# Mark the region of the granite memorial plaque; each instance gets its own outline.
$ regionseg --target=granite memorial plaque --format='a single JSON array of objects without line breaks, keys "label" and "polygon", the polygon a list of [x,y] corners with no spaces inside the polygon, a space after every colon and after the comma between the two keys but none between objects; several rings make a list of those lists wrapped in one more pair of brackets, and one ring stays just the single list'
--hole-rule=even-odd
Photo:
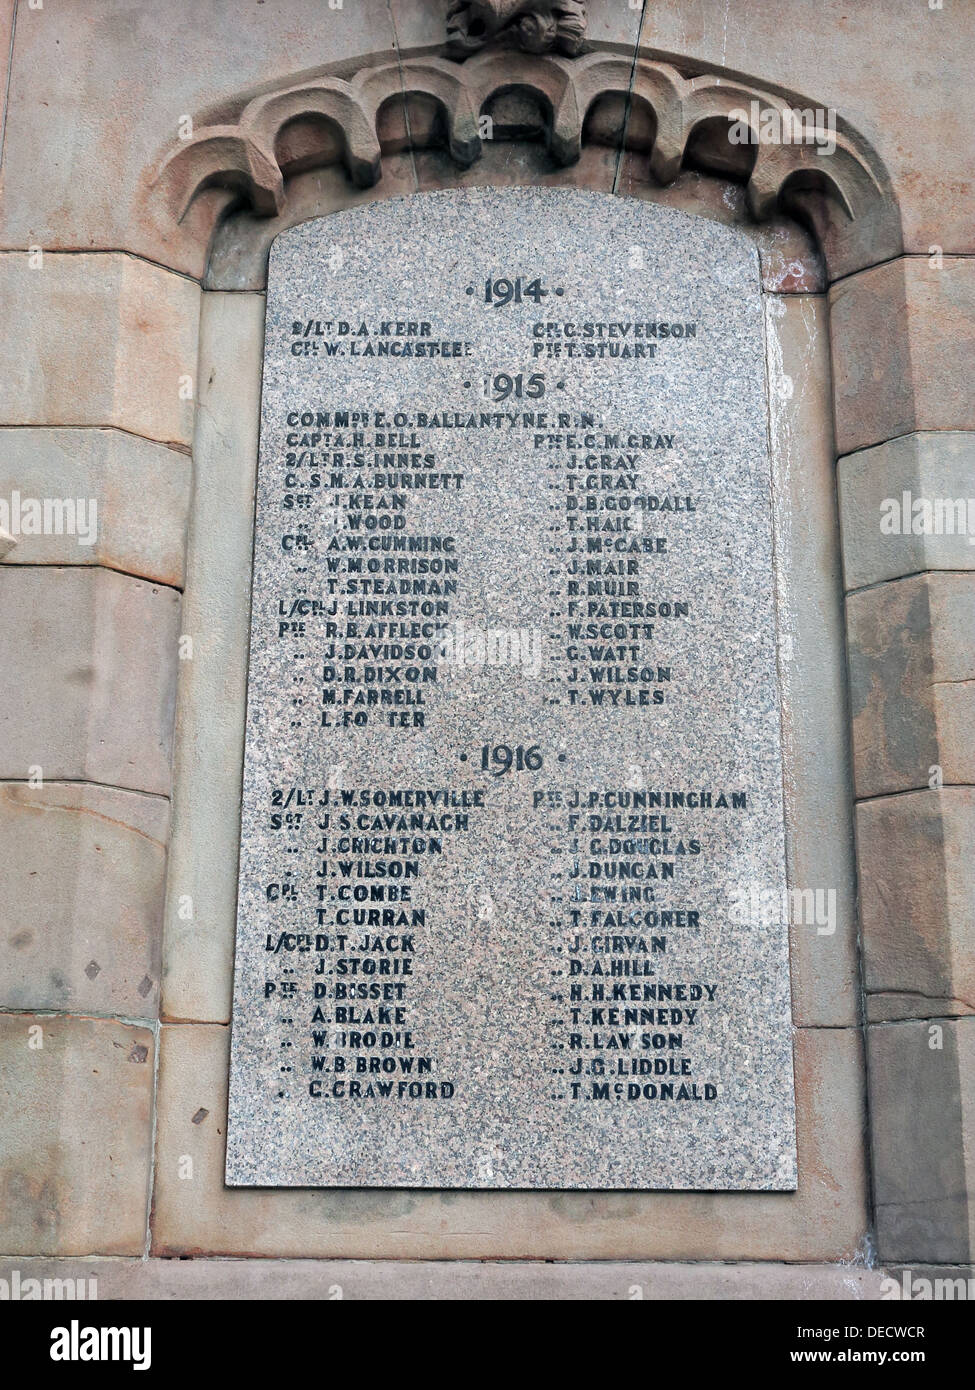
[{"label": "granite memorial plaque", "polygon": [[228,1184],[471,1188],[794,1189],[796,1167],[785,873],[764,329],[757,252],[740,232],[661,207],[585,191],[538,189],[435,192],[337,214],[281,233],[270,253],[256,525],[227,1157]]}]

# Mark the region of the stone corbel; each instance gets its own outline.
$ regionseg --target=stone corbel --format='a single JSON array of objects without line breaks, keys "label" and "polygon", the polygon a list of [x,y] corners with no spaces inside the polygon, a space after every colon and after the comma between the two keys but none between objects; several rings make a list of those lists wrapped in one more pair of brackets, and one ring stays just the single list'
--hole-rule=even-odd
[{"label": "stone corbel", "polygon": [[461,61],[491,44],[509,45],[532,54],[556,52],[572,57],[580,53],[584,44],[587,25],[586,4],[581,0],[451,0],[447,13],[447,42],[444,49],[445,56]]}]

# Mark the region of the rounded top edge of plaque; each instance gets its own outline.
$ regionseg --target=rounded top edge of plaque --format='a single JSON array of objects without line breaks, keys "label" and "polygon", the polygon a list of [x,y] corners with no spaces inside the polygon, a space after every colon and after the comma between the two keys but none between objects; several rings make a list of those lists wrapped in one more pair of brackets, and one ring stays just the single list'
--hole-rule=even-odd
[{"label": "rounded top edge of plaque", "polygon": [[587,189],[528,186],[516,187],[487,186],[465,189],[423,190],[314,216],[279,231],[270,244],[270,266],[281,255],[295,251],[303,243],[310,247],[320,241],[326,246],[345,225],[355,225],[357,236],[369,235],[368,222],[387,229],[396,223],[420,223],[425,234],[440,244],[462,236],[470,224],[483,233],[484,225],[498,215],[500,233],[509,235],[516,230],[530,231],[535,218],[545,218],[545,240],[538,249],[558,249],[559,237],[570,229],[564,217],[574,209],[605,218],[607,236],[646,234],[650,227],[657,233],[657,250],[667,251],[666,241],[672,239],[675,255],[693,239],[700,254],[709,250],[727,262],[738,252],[742,268],[752,270],[758,282],[760,271],[758,247],[745,229],[719,222],[708,217],[626,195]]}]

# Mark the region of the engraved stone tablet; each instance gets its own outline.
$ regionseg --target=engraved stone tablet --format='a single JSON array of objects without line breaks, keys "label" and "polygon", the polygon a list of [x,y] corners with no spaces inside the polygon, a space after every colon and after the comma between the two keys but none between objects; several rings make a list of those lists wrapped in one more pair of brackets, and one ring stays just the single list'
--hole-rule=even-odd
[{"label": "engraved stone tablet", "polygon": [[574,190],[437,192],[338,214],[282,233],[270,253],[244,781],[227,1168],[228,1184],[385,1187],[793,1189],[796,1179],[793,1086],[763,316],[756,250],[739,232],[656,206]]}]

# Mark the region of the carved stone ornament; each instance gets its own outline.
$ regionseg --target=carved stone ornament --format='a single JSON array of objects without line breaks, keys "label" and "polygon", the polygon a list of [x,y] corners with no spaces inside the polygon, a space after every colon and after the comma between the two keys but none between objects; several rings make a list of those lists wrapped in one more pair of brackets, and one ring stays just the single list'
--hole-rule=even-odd
[{"label": "carved stone ornament", "polygon": [[583,49],[587,23],[586,6],[583,0],[452,0],[447,12],[447,40],[443,55],[460,61],[493,41],[534,54],[557,52],[573,57]]},{"label": "carved stone ornament", "polygon": [[[193,136],[169,147],[150,176],[167,220],[199,228],[196,234],[208,237],[225,209],[246,206],[257,216],[278,217],[285,211],[288,170],[282,143],[289,129],[327,129],[335,134],[322,149],[321,164],[340,159],[353,186],[367,189],[382,177],[384,152],[378,134],[383,112],[407,100],[436,108],[440,119],[429,128],[459,167],[470,167],[482,153],[479,119],[500,94],[516,89],[535,101],[546,114],[545,145],[554,164],[568,166],[580,158],[590,112],[609,101],[653,130],[652,146],[641,155],[658,184],[672,184],[692,156],[696,167],[710,167],[702,133],[716,133],[715,171],[725,177],[729,127],[746,116],[754,137],[744,146],[750,162],[737,176],[744,182],[748,212],[758,222],[780,210],[802,221],[814,234],[834,279],[901,253],[900,220],[883,170],[867,142],[840,122],[834,152],[825,158],[810,144],[763,143],[759,135],[762,112],[774,111],[784,123],[790,108],[816,105],[806,97],[792,99],[716,72],[686,76],[670,63],[641,52],[635,64],[629,56],[593,49],[571,59],[559,54],[532,55],[491,44],[461,63],[442,57],[380,58],[343,77],[324,72],[250,95],[212,124],[204,112],[194,119]],[[404,122],[415,143],[422,140],[423,120]],[[523,9],[509,0],[504,11],[510,20]],[[627,148],[627,129],[621,124],[617,139]],[[565,5],[547,7],[566,13]]]}]

